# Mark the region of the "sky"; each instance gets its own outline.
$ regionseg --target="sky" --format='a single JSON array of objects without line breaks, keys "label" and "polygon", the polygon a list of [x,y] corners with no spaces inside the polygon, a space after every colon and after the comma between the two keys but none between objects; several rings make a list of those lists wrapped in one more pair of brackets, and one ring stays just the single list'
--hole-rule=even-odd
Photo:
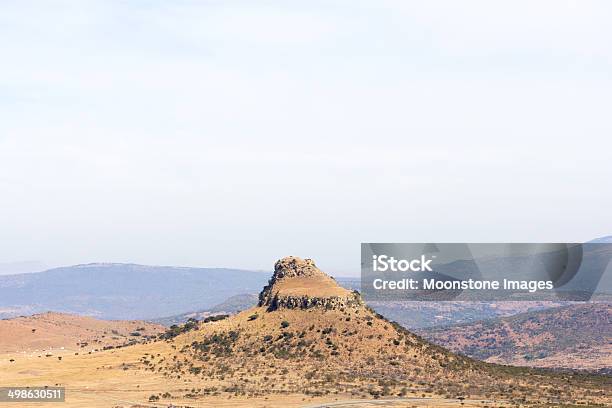
[{"label": "sky", "polygon": [[117,262],[271,270],[274,260],[287,255],[313,258],[323,270],[339,275],[358,275],[360,242],[581,242],[612,233],[612,136],[612,47],[611,2],[602,1],[210,1],[18,1],[0,2],[0,272],[8,273],[11,264],[56,266],[94,262]]}]

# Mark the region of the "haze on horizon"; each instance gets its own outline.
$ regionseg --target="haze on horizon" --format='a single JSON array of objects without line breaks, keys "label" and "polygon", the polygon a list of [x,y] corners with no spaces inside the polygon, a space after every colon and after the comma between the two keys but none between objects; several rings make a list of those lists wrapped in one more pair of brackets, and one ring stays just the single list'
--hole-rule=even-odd
[{"label": "haze on horizon", "polygon": [[0,264],[31,262],[52,266],[94,262],[117,262],[271,270],[274,261],[288,254],[314,258],[321,269],[338,275],[358,274],[360,242],[581,242],[610,234],[612,131],[609,109],[612,104],[612,49],[611,4],[603,1],[427,2],[380,1],[284,2],[41,2],[17,1],[0,3],[0,43],[4,57],[0,69]]}]

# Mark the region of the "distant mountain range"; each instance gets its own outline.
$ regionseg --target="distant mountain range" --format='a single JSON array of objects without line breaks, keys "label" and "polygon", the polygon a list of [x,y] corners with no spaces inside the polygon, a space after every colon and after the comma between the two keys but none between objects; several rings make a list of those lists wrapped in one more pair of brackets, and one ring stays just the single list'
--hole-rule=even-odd
[{"label": "distant mountain range", "polygon": [[549,309],[533,311],[512,316],[465,324],[424,329],[417,331],[425,338],[439,345],[464,355],[489,362],[512,365],[538,367],[582,369],[612,373],[612,304],[604,303],[582,303]]},{"label": "distant mountain range", "polygon": [[588,242],[590,243],[612,243],[612,236],[604,236],[606,237],[601,237]]},{"label": "distant mountain range", "polygon": [[43,263],[36,261],[23,261],[19,262],[0,263],[0,275],[8,275],[26,273],[38,272],[42,271],[46,269]]},{"label": "distant mountain range", "polygon": [[[52,269],[45,272],[0,276],[0,319],[51,311],[70,313],[106,319],[144,319],[168,325],[186,322],[189,317],[202,318],[213,314],[232,313],[254,306],[257,301],[255,293],[267,283],[267,273],[230,269],[195,268],[114,264],[88,264]],[[558,306],[563,303],[539,302],[373,302],[369,303],[376,311],[409,328],[418,328],[467,322],[510,315],[536,309]],[[337,278],[339,285],[351,290],[360,290],[360,280],[355,278]]]},{"label": "distant mountain range", "polygon": [[89,264],[53,269],[43,272],[0,276],[0,319],[49,311],[71,313],[107,319],[151,319],[181,313],[191,310],[203,310],[214,306],[235,295],[256,292],[267,283],[269,274],[261,272],[220,268],[194,268],[138,265],[134,264]]}]

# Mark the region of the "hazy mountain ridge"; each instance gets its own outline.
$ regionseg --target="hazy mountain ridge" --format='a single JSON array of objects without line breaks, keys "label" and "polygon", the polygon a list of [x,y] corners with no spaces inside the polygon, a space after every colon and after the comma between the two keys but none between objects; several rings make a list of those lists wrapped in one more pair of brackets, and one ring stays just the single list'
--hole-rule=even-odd
[{"label": "hazy mountain ridge", "polygon": [[[165,319],[173,324],[185,321],[188,315],[204,316],[217,312],[236,312],[254,304],[243,303],[237,308],[215,311],[210,309],[234,296],[247,293],[256,293],[267,281],[267,273],[221,268],[198,268],[108,263],[95,263],[53,269],[43,272],[0,276],[0,318],[5,318],[44,312],[48,310],[92,316],[107,319],[142,319],[158,321]],[[408,302],[368,302],[378,312],[408,328],[419,328],[468,322],[510,315],[536,309],[563,305],[563,302]],[[360,290],[361,283],[358,278],[336,278],[341,286],[351,290]],[[508,265],[518,261],[514,259],[502,262]]]},{"label": "hazy mountain ridge", "polygon": [[195,268],[139,265],[133,264],[89,264],[51,269],[45,272],[0,276],[0,318],[13,317],[23,313],[40,313],[49,310],[93,316],[106,319],[148,319],[182,313],[188,310],[209,308],[234,295],[257,291],[267,280],[267,273],[224,268]]}]

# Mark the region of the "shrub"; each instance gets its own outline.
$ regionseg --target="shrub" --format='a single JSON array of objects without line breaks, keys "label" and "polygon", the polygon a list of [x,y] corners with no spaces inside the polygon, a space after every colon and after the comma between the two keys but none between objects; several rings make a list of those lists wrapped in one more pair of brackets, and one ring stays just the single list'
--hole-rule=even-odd
[{"label": "shrub", "polygon": [[217,356],[230,355],[233,349],[233,346],[239,336],[238,331],[231,331],[227,333],[215,334],[206,338],[200,342],[195,341],[191,344],[192,348],[201,353],[206,354],[210,352]]},{"label": "shrub", "polygon": [[230,316],[226,314],[222,314],[222,315],[209,316],[202,320],[203,323],[214,322],[216,321],[223,320],[229,317]]},{"label": "shrub", "polygon": [[[165,332],[159,336],[162,339],[168,340],[173,338],[183,333],[191,331],[198,328],[199,323],[197,319],[191,318],[184,324],[179,326],[177,325],[173,325]],[[218,315],[214,316],[210,316],[203,320],[204,323],[211,321],[221,320],[227,317],[229,315]],[[135,332],[130,335],[135,335],[140,336],[140,333]]]},{"label": "shrub", "polygon": [[290,325],[288,321],[285,320],[281,322],[281,326],[282,328],[286,328],[290,326],[288,325]]}]

